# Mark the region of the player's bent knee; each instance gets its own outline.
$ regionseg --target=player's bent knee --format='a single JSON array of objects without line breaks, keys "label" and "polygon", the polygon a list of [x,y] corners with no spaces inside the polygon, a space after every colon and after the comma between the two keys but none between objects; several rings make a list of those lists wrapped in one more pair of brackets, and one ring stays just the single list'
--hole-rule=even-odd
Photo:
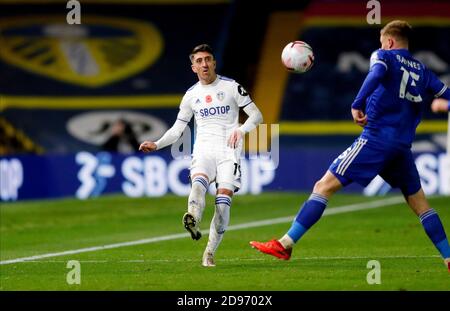
[{"label": "player's bent knee", "polygon": [[337,178],[330,174],[326,174],[326,175],[316,182],[313,189],[313,193],[316,193],[324,196],[328,198],[329,197],[341,188],[342,186]]},{"label": "player's bent knee", "polygon": [[196,173],[190,176],[191,180],[192,180],[196,177],[200,176],[204,178],[208,181],[209,181],[209,178],[207,174],[203,173]]},{"label": "player's bent knee", "polygon": [[313,190],[314,193],[322,194],[327,193],[331,191],[331,187],[330,183],[326,181],[322,178],[315,183]]},{"label": "player's bent knee", "polygon": [[222,194],[230,196],[230,197],[233,196],[234,190],[234,185],[226,183],[221,183],[218,185],[217,194]]}]

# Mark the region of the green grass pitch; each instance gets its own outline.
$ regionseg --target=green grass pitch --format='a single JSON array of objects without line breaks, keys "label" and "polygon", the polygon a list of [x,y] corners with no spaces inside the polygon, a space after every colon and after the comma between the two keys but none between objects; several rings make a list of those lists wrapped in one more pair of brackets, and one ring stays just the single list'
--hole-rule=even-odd
[{"label": "green grass pitch", "polygon": [[[201,257],[207,241],[207,234],[213,211],[213,197],[208,195],[207,206],[202,224],[203,238],[197,242],[185,237],[150,243],[51,257],[30,261],[0,265],[0,290],[233,290],[291,290],[450,290],[450,276],[438,253],[424,232],[419,220],[404,203],[325,216],[303,238],[295,247],[291,260],[283,261],[260,253],[249,246],[249,240],[266,240],[280,237],[291,225],[287,222],[227,231],[216,255],[216,268],[201,267]],[[71,199],[2,204],[0,208],[0,261],[92,247],[185,233],[181,220],[186,208],[186,198],[173,196],[132,199],[118,195],[80,201]],[[307,194],[267,193],[256,196],[236,196],[233,200],[230,225],[246,224],[251,222],[295,215]],[[433,197],[430,202],[440,216],[448,233],[450,233],[450,206],[448,197]],[[352,204],[384,199],[342,194],[334,197],[330,203],[328,209]],[[79,260],[81,269],[81,284],[68,284],[65,279],[71,270],[66,265],[69,260]],[[378,260],[381,267],[381,284],[368,285],[367,274],[372,270],[366,267],[369,260]]]}]

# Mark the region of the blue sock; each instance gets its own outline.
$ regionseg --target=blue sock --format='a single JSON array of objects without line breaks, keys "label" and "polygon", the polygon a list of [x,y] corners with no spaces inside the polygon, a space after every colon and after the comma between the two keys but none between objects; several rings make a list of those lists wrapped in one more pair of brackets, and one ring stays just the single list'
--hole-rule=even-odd
[{"label": "blue sock", "polygon": [[443,258],[450,258],[450,247],[442,224],[438,215],[434,209],[430,209],[419,216],[426,233],[440,253]]},{"label": "blue sock", "polygon": [[324,197],[318,194],[313,193],[307,201],[303,205],[301,209],[297,215],[290,229],[286,234],[296,243],[304,234],[304,233],[320,219],[327,205],[328,200]]}]

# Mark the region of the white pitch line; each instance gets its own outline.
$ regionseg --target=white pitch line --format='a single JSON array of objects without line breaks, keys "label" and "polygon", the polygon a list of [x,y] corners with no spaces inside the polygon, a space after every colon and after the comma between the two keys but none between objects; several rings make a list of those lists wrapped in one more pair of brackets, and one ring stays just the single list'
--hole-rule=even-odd
[{"label": "white pitch line", "polygon": [[[189,237],[190,235],[186,233],[182,233],[137,240],[133,241],[117,243],[78,249],[65,251],[32,256],[0,261],[0,265],[11,264],[48,258],[83,253],[116,248],[146,244]],[[386,199],[349,205],[328,209],[324,212],[323,216],[338,214],[357,211],[377,208],[396,204],[404,202],[404,197],[393,197]],[[289,217],[284,217],[252,222],[229,226],[227,231],[229,231],[259,227],[290,222],[292,222],[295,216],[287,216]]]},{"label": "white pitch line", "polygon": [[[385,259],[421,259],[442,258],[438,255],[394,255],[392,256],[326,256],[291,258],[290,261],[300,261],[311,260],[315,261],[320,260],[348,260]],[[188,262],[196,262],[199,260],[197,259],[184,258],[186,259],[153,259],[131,260],[78,260],[78,262],[83,263],[91,263],[95,264],[104,263],[165,263]],[[262,257],[258,258],[225,258],[219,260],[222,262],[230,262],[257,261],[267,261],[268,257]],[[67,263],[67,260],[32,260],[23,262],[25,263]]]}]

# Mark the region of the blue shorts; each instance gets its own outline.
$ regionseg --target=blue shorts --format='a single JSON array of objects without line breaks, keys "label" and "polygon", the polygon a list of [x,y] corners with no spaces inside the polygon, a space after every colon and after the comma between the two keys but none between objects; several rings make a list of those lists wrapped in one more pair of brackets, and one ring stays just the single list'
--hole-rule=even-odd
[{"label": "blue shorts", "polygon": [[339,180],[343,186],[356,182],[363,186],[367,186],[373,178],[379,175],[394,188],[399,188],[406,197],[416,193],[421,189],[420,179],[410,148],[397,148],[378,142],[374,142],[366,138],[358,137],[352,145],[334,160],[329,169]]}]

